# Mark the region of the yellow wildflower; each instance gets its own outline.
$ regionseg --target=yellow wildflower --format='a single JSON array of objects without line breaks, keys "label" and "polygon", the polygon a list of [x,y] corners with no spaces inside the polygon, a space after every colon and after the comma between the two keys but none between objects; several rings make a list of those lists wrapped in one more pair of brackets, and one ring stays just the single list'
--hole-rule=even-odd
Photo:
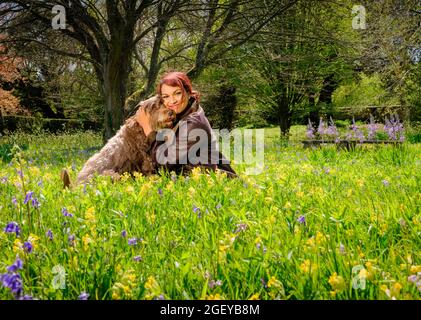
[{"label": "yellow wildflower", "polygon": [[415,265],[410,267],[410,271],[412,274],[416,274],[420,272],[421,272],[421,266],[419,265]]},{"label": "yellow wildflower", "polygon": [[217,293],[214,295],[210,295],[206,297],[206,300],[222,300],[221,296],[219,296],[221,295]]},{"label": "yellow wildflower", "polygon": [[314,273],[317,269],[317,264],[315,263],[310,262],[310,260],[306,259],[300,266],[300,270],[305,273]]},{"label": "yellow wildflower", "polygon": [[299,190],[296,194],[297,197],[299,198],[303,198],[304,196],[304,192],[300,191]]},{"label": "yellow wildflower", "polygon": [[156,215],[153,213],[151,213],[147,212],[146,215],[147,220],[150,224],[154,224],[154,223],[156,219]]},{"label": "yellow wildflower", "polygon": [[328,281],[332,288],[335,292],[339,292],[345,290],[346,288],[346,284],[344,278],[336,273],[335,271],[330,277]]},{"label": "yellow wildflower", "polygon": [[36,176],[40,175],[40,169],[37,167],[30,167],[29,170],[32,175]]},{"label": "yellow wildflower", "polygon": [[268,280],[267,287],[269,288],[273,287],[274,288],[279,289],[283,288],[283,286],[281,282],[273,276]]},{"label": "yellow wildflower", "polygon": [[144,286],[145,288],[146,289],[151,290],[159,286],[156,280],[153,276],[149,276]]},{"label": "yellow wildflower", "polygon": [[40,238],[40,237],[36,235],[31,233],[28,238],[28,241],[32,244],[33,248],[33,249],[37,249],[38,247],[38,242]]},{"label": "yellow wildflower", "polygon": [[254,294],[247,300],[259,300],[260,299],[259,294]]},{"label": "yellow wildflower", "polygon": [[20,239],[15,239],[13,243],[13,252],[22,253],[23,253],[23,244]]},{"label": "yellow wildflower", "polygon": [[134,191],[134,187],[131,185],[130,185],[126,187],[125,191],[128,193],[133,193]]},{"label": "yellow wildflower", "polygon": [[90,235],[86,234],[82,237],[83,246],[85,247],[83,247],[85,251],[87,251],[90,243],[93,243],[93,240],[88,236]]},{"label": "yellow wildflower", "polygon": [[87,209],[85,213],[85,218],[88,222],[92,222],[94,223],[96,222],[95,209],[94,207],[91,207]]}]

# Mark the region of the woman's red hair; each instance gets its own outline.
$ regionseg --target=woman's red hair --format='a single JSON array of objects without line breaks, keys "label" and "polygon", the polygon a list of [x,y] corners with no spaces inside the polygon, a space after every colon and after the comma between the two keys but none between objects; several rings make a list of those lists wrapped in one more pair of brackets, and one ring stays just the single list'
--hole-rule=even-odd
[{"label": "woman's red hair", "polygon": [[183,90],[183,98],[185,93],[187,93],[191,96],[194,97],[197,102],[199,101],[199,94],[197,91],[193,90],[191,82],[187,75],[183,72],[173,71],[174,72],[169,72],[164,75],[159,82],[157,88],[157,93],[160,97],[162,93],[162,85],[165,84],[169,86],[182,88]]}]

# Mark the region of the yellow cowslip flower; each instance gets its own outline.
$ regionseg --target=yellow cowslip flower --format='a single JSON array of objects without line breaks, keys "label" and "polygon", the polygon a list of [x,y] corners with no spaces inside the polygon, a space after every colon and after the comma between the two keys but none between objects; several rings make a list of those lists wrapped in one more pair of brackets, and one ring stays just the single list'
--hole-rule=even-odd
[{"label": "yellow cowslip flower", "polygon": [[265,197],[265,202],[268,203],[272,203],[273,201],[274,200],[270,197]]},{"label": "yellow cowslip flower", "polygon": [[32,245],[34,249],[37,249],[38,247],[38,242],[40,238],[36,235],[31,233],[29,236],[27,241],[29,241]]},{"label": "yellow cowslip flower", "polygon": [[154,223],[156,219],[156,215],[154,213],[150,213],[148,212],[147,211],[146,216],[148,223],[153,224],[154,224]]},{"label": "yellow cowslip flower", "polygon": [[174,189],[174,183],[172,180],[168,182],[165,188],[167,191],[172,192]]},{"label": "yellow cowslip flower", "polygon": [[149,276],[144,286],[146,288],[144,289],[152,290],[158,287],[159,287],[159,285],[158,283],[153,276]]},{"label": "yellow cowslip flower", "polygon": [[[148,193],[148,192],[151,188],[151,186],[152,186],[150,181],[148,182],[147,182],[143,184],[139,193],[141,194],[139,195],[144,195]],[[168,186],[172,181],[167,185],[166,189],[169,190],[170,190]]]},{"label": "yellow cowslip flower", "polygon": [[317,269],[317,264],[315,263],[310,262],[309,258],[308,260],[307,258],[300,266],[300,270],[305,273],[309,273],[313,274]]},{"label": "yellow cowslip flower", "polygon": [[130,173],[126,172],[124,172],[120,177],[120,181],[122,182],[126,182],[130,177],[131,179],[131,177]]},{"label": "yellow cowslip flower", "polygon": [[85,213],[85,219],[89,222],[95,223],[96,222],[95,209],[94,207],[91,207],[87,209]]},{"label": "yellow cowslip flower", "polygon": [[23,244],[20,239],[15,239],[13,243],[13,252],[18,253],[23,253],[24,249],[23,251]]},{"label": "yellow cowslip flower", "polygon": [[130,185],[126,187],[125,192],[130,193],[134,193],[134,187],[131,185]]},{"label": "yellow cowslip flower", "polygon": [[421,266],[419,265],[415,265],[410,267],[410,271],[412,274],[416,274],[420,272],[421,272]]},{"label": "yellow cowslip flower", "polygon": [[196,190],[192,187],[191,186],[188,190],[188,194],[190,198],[193,198],[196,192]]},{"label": "yellow cowslip flower", "polygon": [[348,197],[351,197],[352,196],[354,191],[352,190],[354,189],[348,189],[347,194]]},{"label": "yellow cowslip flower", "polygon": [[93,240],[88,236],[90,235],[86,234],[82,237],[83,247],[85,251],[87,251],[90,243],[93,243]]},{"label": "yellow cowslip flower", "polygon": [[277,278],[273,276],[268,280],[267,285],[267,287],[270,288],[280,289],[284,287],[283,286],[281,282],[277,279],[275,279]]},{"label": "yellow cowslip flower", "polygon": [[247,300],[260,300],[259,294],[254,294]]},{"label": "yellow cowslip flower", "polygon": [[305,192],[299,191],[296,193],[296,196],[299,198],[303,198],[305,194],[303,193]]},{"label": "yellow cowslip flower", "polygon": [[326,240],[326,236],[320,232],[318,230],[315,237],[316,244],[319,245]]},{"label": "yellow cowslip flower", "polygon": [[363,186],[365,181],[363,180],[365,179],[358,179],[357,178],[356,183],[359,187],[362,187]]},{"label": "yellow cowslip flower", "polygon": [[367,269],[367,275],[366,275],[368,280],[372,281],[374,278],[376,272],[376,268],[373,265],[371,261],[367,261],[365,264],[365,265]]},{"label": "yellow cowslip flower", "polygon": [[292,206],[290,202],[288,201],[287,201],[284,206],[285,209],[290,209]]},{"label": "yellow cowslip flower", "polygon": [[30,167],[29,169],[30,173],[34,176],[36,176],[40,175],[40,169],[37,167]]},{"label": "yellow cowslip flower", "polygon": [[346,288],[346,284],[344,278],[336,273],[335,271],[329,278],[328,282],[331,286],[332,288],[335,292],[339,292],[345,290]]},{"label": "yellow cowslip flower", "polygon": [[385,292],[385,293],[390,299],[394,300],[399,297],[402,286],[400,283],[397,282],[393,284],[390,289],[385,285],[382,285],[380,288],[381,290]]},{"label": "yellow cowslip flower", "polygon": [[112,295],[112,299],[115,300],[120,300],[120,297],[117,292],[113,292]]},{"label": "yellow cowslip flower", "polygon": [[335,290],[333,291],[331,291],[329,292],[331,297],[334,298],[336,297],[337,291]]},{"label": "yellow cowslip flower", "polygon": [[143,174],[140,172],[134,172],[133,175],[135,179],[139,179],[143,177]]},{"label": "yellow cowslip flower", "polygon": [[221,298],[220,294],[216,293],[215,295],[210,295],[206,296],[206,300],[222,300],[222,296]]},{"label": "yellow cowslip flower", "polygon": [[201,175],[202,171],[201,173],[201,168],[199,167],[194,167],[191,171],[191,177],[193,181],[198,181],[200,179]]}]

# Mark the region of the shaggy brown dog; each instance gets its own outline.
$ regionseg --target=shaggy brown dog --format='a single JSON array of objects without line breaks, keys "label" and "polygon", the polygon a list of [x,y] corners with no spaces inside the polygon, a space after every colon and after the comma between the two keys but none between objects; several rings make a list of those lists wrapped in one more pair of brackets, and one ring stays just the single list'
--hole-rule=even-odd
[{"label": "shaggy brown dog", "polygon": [[[148,147],[147,138],[144,133],[142,128],[135,119],[136,114],[126,120],[124,124],[119,130],[114,137],[112,137],[100,151],[94,155],[87,161],[78,175],[76,183],[79,184],[88,182],[94,175],[108,175],[117,180],[124,172],[140,172],[145,175],[150,175],[155,173],[156,169],[151,157],[147,152]],[[140,103],[138,108],[144,108],[146,112],[150,116],[151,128],[155,131],[165,128],[171,128],[175,119],[175,113],[164,106],[157,97],[153,97]],[[70,179],[67,171],[63,171],[61,178],[66,188],[70,183]]]}]

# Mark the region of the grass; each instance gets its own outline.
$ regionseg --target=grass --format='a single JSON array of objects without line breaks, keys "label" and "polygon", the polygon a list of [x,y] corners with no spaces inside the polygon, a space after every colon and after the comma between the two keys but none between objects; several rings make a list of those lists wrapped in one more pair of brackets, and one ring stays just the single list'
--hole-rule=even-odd
[{"label": "grass", "polygon": [[[292,130],[294,138],[290,144],[278,140],[278,128],[265,129],[265,148],[264,173],[254,176],[245,175],[246,166],[237,163],[233,165],[242,178],[230,180],[221,175],[196,172],[187,177],[169,175],[129,178],[113,184],[107,177],[98,177],[89,185],[63,190],[59,179],[60,171],[67,166],[73,179],[85,161],[101,143],[101,137],[95,134],[35,135],[15,134],[1,139],[0,145],[19,143],[26,148],[10,150],[14,157],[11,161],[0,162],[0,253],[0,273],[6,274],[18,255],[24,267],[14,272],[22,278],[23,294],[39,299],[77,299],[82,292],[89,293],[89,299],[395,299],[420,299],[421,262],[419,249],[421,245],[420,184],[420,144],[404,143],[401,147],[368,145],[360,146],[349,152],[330,146],[315,150],[305,149],[297,142],[304,128],[298,127]],[[13,220],[22,229],[19,235],[2,231]],[[0,299],[15,299],[10,289],[3,286],[0,290]],[[25,196],[33,190],[32,200],[24,204]],[[30,254],[25,249],[26,240],[34,247]],[[63,216],[67,211],[73,216]]]}]

